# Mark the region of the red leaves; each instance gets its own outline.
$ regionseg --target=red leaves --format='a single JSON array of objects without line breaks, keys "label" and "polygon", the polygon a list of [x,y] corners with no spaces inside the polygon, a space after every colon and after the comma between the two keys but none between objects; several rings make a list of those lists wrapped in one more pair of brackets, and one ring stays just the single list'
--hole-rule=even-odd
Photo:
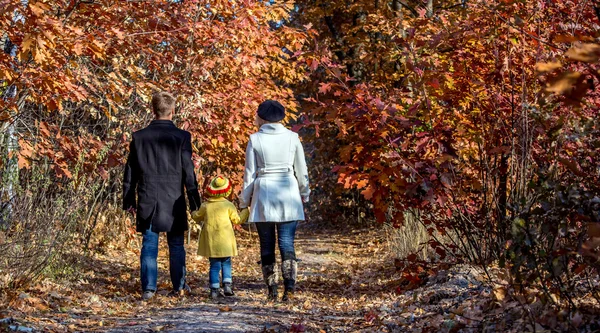
[{"label": "red leaves", "polygon": [[364,189],[361,193],[365,198],[365,199],[370,200],[372,199],[376,191],[376,189],[372,186],[370,185]]}]

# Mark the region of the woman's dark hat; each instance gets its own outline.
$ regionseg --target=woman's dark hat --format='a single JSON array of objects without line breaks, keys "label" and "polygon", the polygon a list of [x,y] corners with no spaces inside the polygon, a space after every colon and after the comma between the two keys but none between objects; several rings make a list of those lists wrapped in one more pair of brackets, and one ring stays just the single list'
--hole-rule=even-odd
[{"label": "woman's dark hat", "polygon": [[259,105],[257,113],[260,118],[266,121],[271,122],[278,122],[285,118],[285,109],[282,104],[276,101],[272,100],[267,100]]}]

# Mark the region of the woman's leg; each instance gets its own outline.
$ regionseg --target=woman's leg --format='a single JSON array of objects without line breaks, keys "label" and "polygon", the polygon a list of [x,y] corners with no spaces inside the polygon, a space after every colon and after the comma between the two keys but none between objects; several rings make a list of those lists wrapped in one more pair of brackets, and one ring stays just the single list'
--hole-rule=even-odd
[{"label": "woman's leg", "polygon": [[297,278],[297,264],[294,244],[296,228],[297,228],[297,221],[287,222],[277,224],[278,242],[280,252],[282,259],[282,274],[284,281],[285,293],[294,291]]},{"label": "woman's leg", "polygon": [[210,288],[212,289],[216,289],[220,288],[220,283],[219,276],[221,272],[222,268],[222,265],[221,258],[209,258],[210,266],[209,274],[209,278]]},{"label": "woman's leg", "polygon": [[277,287],[278,279],[275,261],[275,244],[276,240],[275,235],[275,223],[265,222],[255,223],[259,235],[261,251],[261,263],[264,280],[269,290],[269,298],[273,299],[277,299]]}]

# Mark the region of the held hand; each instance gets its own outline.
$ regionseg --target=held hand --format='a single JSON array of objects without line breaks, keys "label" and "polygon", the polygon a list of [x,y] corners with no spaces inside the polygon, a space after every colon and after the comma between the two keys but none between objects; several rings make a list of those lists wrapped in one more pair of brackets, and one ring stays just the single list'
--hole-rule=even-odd
[{"label": "held hand", "polygon": [[191,215],[193,220],[197,222],[200,222],[200,211],[198,210],[196,210],[191,213]]},{"label": "held hand", "polygon": [[249,217],[249,209],[247,208],[243,208],[240,212],[239,217],[240,215],[240,224],[244,224],[248,221]]},{"label": "held hand", "polygon": [[307,195],[306,197],[302,197],[302,202],[306,204],[307,203],[309,202],[309,198]]},{"label": "held hand", "polygon": [[133,216],[135,216],[136,212],[136,208],[132,207],[131,207],[127,209],[127,212]]}]

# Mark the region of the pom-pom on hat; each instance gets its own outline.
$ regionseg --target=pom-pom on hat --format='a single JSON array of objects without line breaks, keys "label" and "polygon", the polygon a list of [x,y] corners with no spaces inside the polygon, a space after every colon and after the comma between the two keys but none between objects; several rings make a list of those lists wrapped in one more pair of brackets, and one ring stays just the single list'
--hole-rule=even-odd
[{"label": "pom-pom on hat", "polygon": [[232,191],[231,183],[227,178],[220,176],[216,176],[218,177],[213,178],[209,184],[207,188],[207,192],[210,197],[226,197],[230,195]]},{"label": "pom-pom on hat", "polygon": [[285,109],[282,104],[276,101],[272,100],[266,100],[259,105],[257,112],[258,116],[262,119],[266,121],[273,122],[278,122],[285,118]]}]

